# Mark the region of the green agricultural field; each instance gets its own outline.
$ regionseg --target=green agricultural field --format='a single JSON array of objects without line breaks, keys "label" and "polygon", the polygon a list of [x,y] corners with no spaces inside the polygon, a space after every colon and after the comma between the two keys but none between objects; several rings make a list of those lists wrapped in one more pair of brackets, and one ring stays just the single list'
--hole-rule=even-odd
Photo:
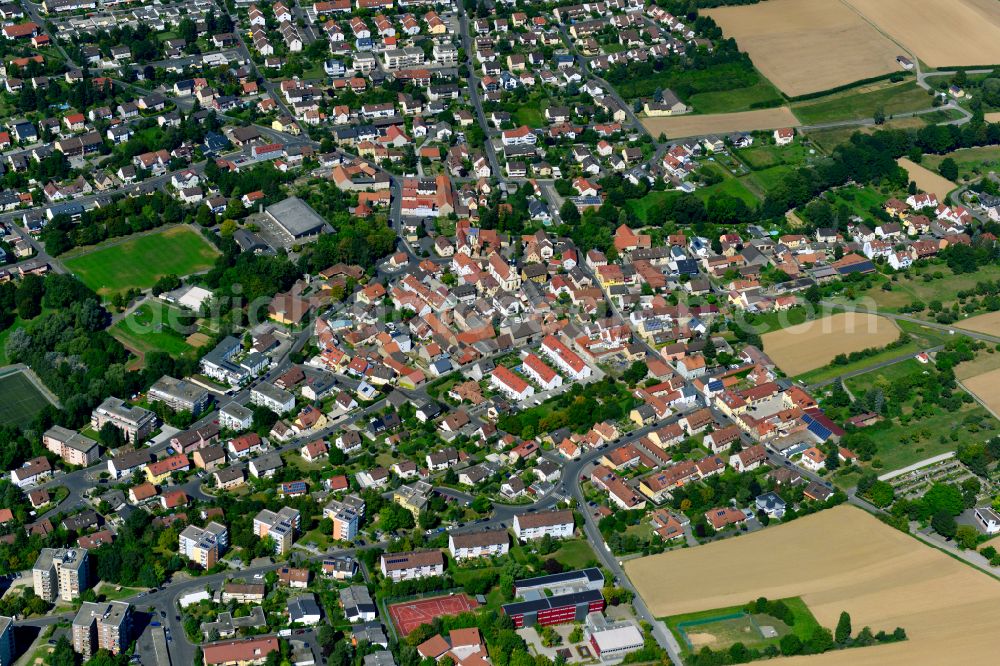
[{"label": "green agricultural field", "polygon": [[879,108],[888,116],[896,114],[927,109],[932,106],[932,97],[912,80],[896,84],[878,84],[836,93],[816,99],[793,103],[791,109],[804,125],[809,125],[848,120],[871,118]]},{"label": "green agricultural field", "polygon": [[219,253],[208,241],[187,226],[176,226],[156,232],[113,240],[65,258],[62,262],[86,284],[102,296],[125,291],[131,288],[149,289],[162,277],[170,274],[184,276],[210,269]]},{"label": "green agricultural field", "polygon": [[744,162],[753,170],[760,170],[784,164],[791,165],[800,165],[806,163],[812,156],[808,147],[800,142],[787,146],[780,146],[769,144],[762,144],[758,143],[750,147],[733,151],[734,155]]},{"label": "green agricultural field", "polygon": [[164,352],[174,357],[185,356],[193,353],[194,349],[186,340],[188,335],[183,329],[184,320],[179,310],[170,307],[157,300],[152,300],[142,305],[123,319],[112,326],[109,332],[125,346],[141,357],[148,353],[156,351]]},{"label": "green agricultural field", "polygon": [[981,174],[996,171],[1000,163],[1000,146],[985,146],[958,150],[944,155],[925,155],[920,164],[937,173],[942,161],[947,158],[953,159],[958,166],[959,180],[966,180],[974,178]]},{"label": "green agricultural field", "polygon": [[737,112],[763,108],[767,106],[780,106],[783,102],[783,98],[778,90],[767,80],[762,75],[757,83],[746,87],[723,91],[698,93],[691,96],[688,100],[688,104],[698,113],[708,114]]},{"label": "green agricultural field", "polygon": [[47,399],[22,372],[15,372],[0,377],[0,425],[11,425],[24,426],[30,424],[46,405],[50,404]]}]

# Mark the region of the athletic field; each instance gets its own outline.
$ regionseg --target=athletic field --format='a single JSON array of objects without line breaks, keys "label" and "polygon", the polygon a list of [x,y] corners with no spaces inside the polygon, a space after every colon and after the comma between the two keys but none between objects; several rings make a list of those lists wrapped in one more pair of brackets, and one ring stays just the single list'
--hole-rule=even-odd
[{"label": "athletic field", "polygon": [[0,377],[0,425],[13,425],[24,426],[30,424],[35,417],[49,402],[45,397],[22,372],[19,371]]},{"label": "athletic field", "polygon": [[158,279],[167,275],[184,276],[210,269],[219,253],[208,241],[187,226],[177,226],[160,231],[131,237],[115,239],[63,260],[65,266],[99,294],[104,296],[125,291],[131,288],[147,289],[152,287]]}]

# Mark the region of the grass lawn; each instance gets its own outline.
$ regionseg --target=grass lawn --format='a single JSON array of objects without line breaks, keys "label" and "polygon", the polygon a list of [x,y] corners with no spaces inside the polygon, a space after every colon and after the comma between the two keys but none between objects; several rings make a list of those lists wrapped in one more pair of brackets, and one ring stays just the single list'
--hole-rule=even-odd
[{"label": "grass lawn", "polygon": [[30,424],[35,417],[46,405],[50,404],[46,398],[22,372],[17,372],[0,377],[0,425],[15,425],[24,426]]},{"label": "grass lawn", "polygon": [[780,146],[769,144],[758,144],[744,149],[734,150],[733,154],[753,170],[759,170],[784,164],[799,165],[806,163],[811,158],[815,156],[810,153],[809,148],[800,142],[787,146]]},{"label": "grass lawn", "polygon": [[947,158],[953,159],[958,167],[960,181],[973,178],[981,174],[996,170],[1000,162],[1000,146],[984,146],[980,147],[962,149],[943,155],[926,155],[920,164],[936,173],[942,161]]},{"label": "grass lawn", "polygon": [[560,549],[546,559],[554,559],[561,563],[566,569],[579,569],[594,565],[597,561],[596,555],[588,542],[583,539],[575,539],[561,542]]},{"label": "grass lawn", "polygon": [[706,187],[701,187],[695,190],[694,195],[706,202],[719,193],[742,199],[748,206],[755,207],[759,202],[758,198],[741,182],[732,176],[728,171],[713,163],[708,163],[702,168],[708,168],[723,176],[722,181]]},{"label": "grass lawn", "polygon": [[655,209],[680,196],[681,192],[671,191],[652,191],[639,199],[634,199],[626,201],[626,206],[630,208],[641,221],[646,222],[649,211]]},{"label": "grass lawn", "polygon": [[[742,605],[681,614],[661,619],[678,640],[686,654],[691,653],[685,633],[710,634],[717,638],[710,647],[714,650],[724,650],[736,642],[741,642],[748,647],[760,648],[770,644],[776,644],[781,636],[791,632],[796,634],[805,643],[820,624],[800,597],[781,599],[791,611],[795,621],[790,626],[771,616],[753,614],[753,624],[774,626],[778,634],[777,638],[766,639],[761,636],[756,641],[749,633],[752,629],[751,616],[744,613]],[[731,618],[726,620],[712,621],[717,618]],[[731,616],[740,616],[739,620]]]},{"label": "grass lawn", "polygon": [[183,276],[210,269],[219,252],[196,232],[184,225],[122,239],[115,239],[64,259],[63,263],[85,283],[102,296],[132,288],[147,289],[153,286],[159,278],[171,274]]},{"label": "grass lawn", "polygon": [[39,316],[32,320],[24,320],[17,316],[11,326],[4,330],[0,331],[0,367],[9,363],[6,356],[5,347],[10,335],[16,330],[24,327],[27,321],[36,321],[47,316],[53,311],[43,307],[42,311]]},{"label": "grass lawn", "polygon": [[539,128],[547,125],[543,112],[543,105],[540,104],[535,106],[527,105],[519,107],[512,115],[512,120],[517,126],[526,125],[532,128]]},{"label": "grass lawn", "polygon": [[784,311],[780,311],[761,313],[746,314],[743,321],[754,328],[761,336],[765,333],[800,324],[815,317],[810,317],[810,310],[801,306],[797,306]]},{"label": "grass lawn", "polygon": [[758,108],[764,108],[765,103],[778,107],[784,100],[780,93],[768,80],[761,76],[759,81],[755,85],[723,91],[698,93],[692,96],[687,100],[689,105],[698,113],[709,114],[745,111]]},{"label": "grass lawn", "polygon": [[841,92],[815,99],[793,103],[790,108],[803,124],[810,125],[845,120],[871,118],[879,108],[888,116],[895,114],[926,109],[932,106],[932,98],[911,79],[903,82],[894,84],[883,82]]},{"label": "grass lawn", "polygon": [[143,591],[144,588],[121,587],[120,591],[115,589],[117,586],[109,584],[102,584],[96,593],[103,595],[106,600],[111,601],[119,600],[133,597]]},{"label": "grass lawn", "polygon": [[140,355],[155,351],[161,351],[176,357],[189,355],[194,352],[194,348],[186,342],[187,334],[172,325],[178,322],[176,318],[181,312],[157,300],[150,300],[110,328],[111,335],[123,343],[127,348]]},{"label": "grass lawn", "polygon": [[780,185],[786,176],[794,170],[794,167],[787,165],[779,165],[762,170],[753,172],[744,178],[749,179],[758,188],[766,193],[774,189]]}]

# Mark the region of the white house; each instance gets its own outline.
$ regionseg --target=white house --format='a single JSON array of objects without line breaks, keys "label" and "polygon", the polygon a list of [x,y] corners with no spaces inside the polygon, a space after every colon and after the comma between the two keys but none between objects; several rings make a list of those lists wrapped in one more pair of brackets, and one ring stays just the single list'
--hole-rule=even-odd
[{"label": "white house", "polygon": [[547,534],[554,538],[564,538],[571,537],[574,532],[574,519],[572,510],[555,510],[532,513],[520,514],[516,515],[513,522],[514,533],[518,540],[524,542],[542,538]]},{"label": "white house", "polygon": [[452,533],[449,537],[449,551],[456,560],[472,559],[474,558],[506,555],[509,550],[509,540],[507,532],[502,530],[488,530],[486,531],[456,535]]}]

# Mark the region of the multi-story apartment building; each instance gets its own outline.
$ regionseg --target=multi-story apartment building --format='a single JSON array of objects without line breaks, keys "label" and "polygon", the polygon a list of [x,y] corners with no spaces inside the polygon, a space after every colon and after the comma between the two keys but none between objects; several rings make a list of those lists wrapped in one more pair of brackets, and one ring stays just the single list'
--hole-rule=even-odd
[{"label": "multi-story apartment building", "polygon": [[203,528],[192,525],[187,526],[179,535],[179,553],[188,559],[197,563],[206,569],[215,565],[228,547],[228,531],[225,526],[213,521],[209,523]]},{"label": "multi-story apartment building", "polygon": [[74,650],[87,660],[100,649],[104,649],[116,655],[128,648],[132,624],[132,607],[128,602],[113,601],[104,603],[84,602],[72,623],[72,641]]},{"label": "multi-story apartment building", "polygon": [[110,423],[115,427],[122,431],[128,441],[133,443],[143,440],[151,434],[157,424],[157,418],[154,413],[141,407],[129,406],[124,400],[114,397],[109,397],[92,412],[91,423],[94,430],[99,431],[106,423]]},{"label": "multi-story apartment building", "polygon": [[71,601],[80,597],[81,593],[89,587],[89,558],[87,549],[82,548],[68,549],[43,548],[33,567],[32,573],[34,590],[37,596],[51,602],[59,598],[66,601]]},{"label": "multi-story apartment building", "polygon": [[542,538],[547,534],[554,538],[572,537],[574,530],[574,519],[572,510],[554,510],[541,512],[515,515],[513,528],[516,536],[521,542]]},{"label": "multi-story apartment building", "polygon": [[68,464],[87,467],[95,463],[99,456],[99,447],[97,442],[74,431],[60,426],[53,426],[43,434],[42,443],[48,450],[62,458]]},{"label": "multi-story apartment building", "polygon": [[462,534],[456,535],[452,533],[449,537],[449,549],[455,560],[460,560],[499,555],[505,555],[509,550],[509,537],[506,531],[487,530],[487,531]]},{"label": "multi-story apartment building", "polygon": [[262,382],[251,388],[250,399],[252,404],[264,407],[280,415],[290,411],[295,407],[295,398],[290,392],[279,388],[267,382]]},{"label": "multi-story apartment building", "polygon": [[274,543],[275,553],[280,555],[286,553],[291,549],[296,533],[300,526],[301,518],[299,511],[290,507],[283,507],[280,511],[274,512],[266,509],[262,510],[255,516],[253,524],[255,536],[260,538],[271,537]]},{"label": "multi-story apartment building", "polygon": [[383,576],[394,581],[407,580],[443,575],[445,561],[442,552],[437,550],[426,550],[395,553],[388,553],[380,555],[380,568]]},{"label": "multi-story apartment building", "polygon": [[209,405],[212,399],[208,391],[196,384],[164,375],[150,387],[147,399],[151,402],[162,402],[175,411],[188,411],[197,417]]},{"label": "multi-story apartment building", "polygon": [[14,630],[15,629],[13,619],[9,617],[0,616],[0,666],[11,666],[14,662],[15,651],[16,647],[15,643]]}]

